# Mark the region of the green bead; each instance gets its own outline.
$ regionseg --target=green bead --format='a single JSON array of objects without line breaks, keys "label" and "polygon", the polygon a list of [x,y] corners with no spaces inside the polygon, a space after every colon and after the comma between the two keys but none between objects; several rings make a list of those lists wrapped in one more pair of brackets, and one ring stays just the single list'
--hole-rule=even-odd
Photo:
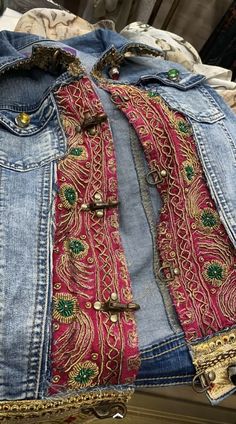
[{"label": "green bead", "polygon": [[66,318],[69,317],[73,316],[74,312],[74,303],[72,300],[60,299],[59,300],[57,306],[57,310],[60,315]]},{"label": "green bead", "polygon": [[78,254],[85,251],[85,248],[83,244],[80,240],[71,240],[69,243],[69,248],[74,254]]},{"label": "green bead", "polygon": [[180,131],[186,134],[189,132],[189,127],[184,121],[180,121],[178,124],[178,127]]},{"label": "green bead", "polygon": [[193,181],[191,180],[193,179],[195,174],[194,172],[194,168],[192,166],[188,165],[185,168],[185,170],[186,176],[189,181]]},{"label": "green bead", "polygon": [[170,69],[167,74],[168,75],[168,79],[173,80],[171,81],[176,81],[180,78],[179,77],[180,72],[176,69]]},{"label": "green bead", "polygon": [[94,370],[89,368],[82,368],[79,372],[74,378],[74,379],[77,383],[84,384],[88,383],[95,374]]},{"label": "green bead", "polygon": [[207,270],[207,274],[210,280],[211,279],[223,280],[224,276],[223,267],[219,264],[215,263],[210,265],[209,266]]},{"label": "green bead", "polygon": [[148,91],[148,96],[152,98],[152,97],[156,97],[157,95],[157,93],[150,91]]},{"label": "green bead", "polygon": [[201,220],[204,227],[208,227],[212,228],[216,226],[218,223],[218,221],[215,215],[209,211],[203,211],[201,215]]},{"label": "green bead", "polygon": [[66,187],[64,191],[64,195],[69,204],[72,206],[74,205],[77,199],[76,191],[71,187]]},{"label": "green bead", "polygon": [[82,147],[78,147],[76,148],[71,148],[69,152],[69,154],[74,156],[78,156],[78,157],[82,155],[83,151],[83,148]]}]

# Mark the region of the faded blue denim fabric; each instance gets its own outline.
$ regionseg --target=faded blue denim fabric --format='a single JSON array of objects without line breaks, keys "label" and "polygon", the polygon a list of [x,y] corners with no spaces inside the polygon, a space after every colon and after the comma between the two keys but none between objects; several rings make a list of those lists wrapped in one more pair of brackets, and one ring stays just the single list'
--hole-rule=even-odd
[{"label": "faded blue denim fabric", "polygon": [[155,342],[151,345],[145,348],[140,350],[141,358],[141,365],[135,384],[138,387],[164,386],[173,385],[186,384],[191,383],[195,373],[195,369],[192,363],[188,349],[186,349],[186,343],[183,333],[166,339],[160,340],[156,343]]},{"label": "faded blue denim fabric", "polygon": [[[25,399],[36,398],[43,392],[48,369],[48,358],[51,329],[51,251],[53,231],[52,207],[56,174],[55,169],[56,160],[65,154],[66,146],[65,134],[62,130],[55,101],[49,90],[56,78],[39,70],[33,70],[30,72],[16,72],[12,71],[0,78],[0,275],[0,399]],[[20,112],[26,112],[30,117],[30,125],[22,129],[15,121]],[[1,39],[1,53],[7,54],[7,48]],[[1,57],[0,61],[4,62],[5,58]],[[12,46],[8,54],[12,53]]]}]

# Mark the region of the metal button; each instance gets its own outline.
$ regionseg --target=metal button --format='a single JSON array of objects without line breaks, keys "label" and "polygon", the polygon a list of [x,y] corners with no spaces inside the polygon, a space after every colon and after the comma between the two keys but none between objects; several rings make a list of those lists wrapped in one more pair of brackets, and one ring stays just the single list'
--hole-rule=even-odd
[{"label": "metal button", "polygon": [[111,299],[114,301],[118,300],[118,296],[117,293],[116,294],[115,292],[111,294]]},{"label": "metal button", "polygon": [[117,314],[113,314],[110,316],[110,320],[114,323],[116,323],[118,320],[118,315]]},{"label": "metal button", "polygon": [[30,123],[31,118],[30,117],[27,113],[23,112],[22,112],[16,116],[15,121],[18,126],[22,128],[27,127]]},{"label": "metal button", "polygon": [[162,177],[166,177],[167,175],[167,174],[166,170],[161,170],[160,174]]},{"label": "metal button", "polygon": [[170,69],[167,74],[169,80],[174,81],[178,81],[179,79],[180,72],[177,69],[173,68],[174,69]]},{"label": "metal button", "polygon": [[210,381],[214,381],[216,377],[216,375],[214,371],[210,371],[208,374],[208,377]]},{"label": "metal button", "polygon": [[96,301],[93,306],[94,306],[94,309],[97,310],[101,310],[102,306],[102,303],[100,301]]},{"label": "metal button", "polygon": [[118,80],[119,79],[120,71],[119,73],[119,68],[115,66],[110,68],[108,74],[109,72],[109,77],[114,80]]}]

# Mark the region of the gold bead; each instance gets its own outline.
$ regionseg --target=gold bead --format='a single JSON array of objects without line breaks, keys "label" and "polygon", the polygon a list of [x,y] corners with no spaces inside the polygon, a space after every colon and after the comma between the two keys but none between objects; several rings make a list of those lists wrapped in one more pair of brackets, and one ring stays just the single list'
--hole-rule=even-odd
[{"label": "gold bead", "polygon": [[179,275],[180,273],[179,267],[178,269],[176,266],[176,269],[175,267],[173,271],[175,275]]},{"label": "gold bead", "polygon": [[166,177],[167,175],[167,174],[166,170],[161,170],[160,174],[162,177]]},{"label": "gold bead", "polygon": [[96,211],[96,215],[98,218],[102,218],[104,215],[104,214],[103,210],[98,210]]},{"label": "gold bead", "polygon": [[86,204],[82,204],[81,206],[81,210],[85,211],[89,210],[89,206]]},{"label": "gold bead", "polygon": [[88,131],[89,135],[94,136],[96,133],[97,132],[95,127],[92,127],[88,129]]},{"label": "gold bead", "polygon": [[216,377],[216,375],[214,371],[210,371],[208,374],[208,377],[210,381],[214,381]]},{"label": "gold bead", "polygon": [[98,354],[96,353],[92,353],[91,357],[93,360],[97,360],[98,356]]},{"label": "gold bead", "polygon": [[96,201],[101,201],[102,199],[102,197],[100,193],[98,191],[96,194],[95,192],[94,199]]},{"label": "gold bead", "polygon": [[60,377],[61,376],[57,375],[53,377],[52,382],[54,383],[58,383],[60,379]]},{"label": "gold bead", "polygon": [[115,301],[119,298],[118,297],[117,293],[112,293],[111,295],[111,299],[114,301]]},{"label": "gold bead", "polygon": [[110,320],[114,323],[116,323],[118,320],[118,315],[116,314],[114,314],[110,316]]},{"label": "gold bead", "polygon": [[100,301],[96,301],[93,306],[95,310],[101,310],[102,306],[102,303]]},{"label": "gold bead", "polygon": [[22,112],[16,116],[15,121],[18,126],[22,128],[27,127],[30,123],[31,118],[30,117],[27,113],[23,112]]}]

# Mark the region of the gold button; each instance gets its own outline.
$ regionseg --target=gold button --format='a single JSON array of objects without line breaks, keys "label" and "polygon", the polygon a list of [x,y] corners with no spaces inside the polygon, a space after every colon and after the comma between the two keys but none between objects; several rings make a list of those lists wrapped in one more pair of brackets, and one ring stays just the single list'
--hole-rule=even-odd
[{"label": "gold button", "polygon": [[27,127],[30,123],[31,118],[30,117],[27,113],[23,112],[20,113],[20,114],[16,116],[15,121],[18,126],[22,128]]},{"label": "gold button", "polygon": [[100,193],[98,191],[96,194],[95,192],[94,199],[96,201],[102,201],[102,197]]},{"label": "gold button", "polygon": [[214,371],[210,371],[208,374],[208,377],[210,381],[214,381],[216,377],[216,375]]}]

